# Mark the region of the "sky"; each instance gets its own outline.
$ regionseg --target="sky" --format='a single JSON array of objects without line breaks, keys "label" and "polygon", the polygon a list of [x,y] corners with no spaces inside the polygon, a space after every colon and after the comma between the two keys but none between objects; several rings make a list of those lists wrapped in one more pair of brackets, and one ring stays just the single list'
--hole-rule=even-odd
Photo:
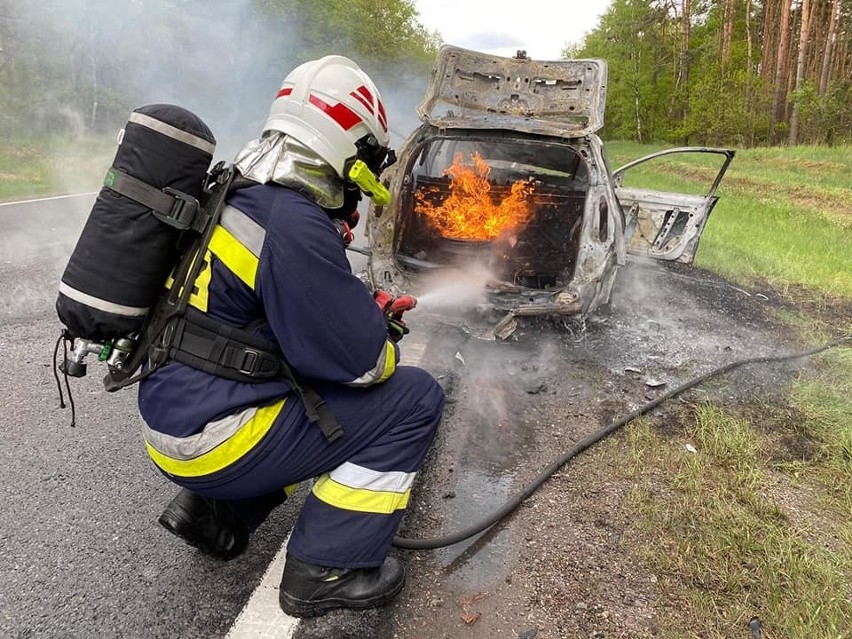
[{"label": "sky", "polygon": [[416,0],[414,3],[420,14],[420,22],[430,30],[437,30],[445,43],[496,55],[511,57],[520,49],[526,50],[530,58],[540,60],[558,60],[565,45],[578,43],[585,33],[593,29],[611,1],[609,0]]}]

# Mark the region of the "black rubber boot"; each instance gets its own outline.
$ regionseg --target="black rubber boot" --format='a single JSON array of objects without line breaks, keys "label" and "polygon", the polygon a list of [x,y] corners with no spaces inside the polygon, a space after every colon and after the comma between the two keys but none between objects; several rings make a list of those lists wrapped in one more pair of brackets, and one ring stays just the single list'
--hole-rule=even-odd
[{"label": "black rubber boot", "polygon": [[363,609],[375,607],[386,603],[402,590],[405,578],[404,564],[389,556],[381,567],[356,569],[329,568],[304,562],[288,554],[286,560],[279,591],[280,606],[285,613],[295,617],[314,617],[322,615],[331,610],[340,608]]},{"label": "black rubber boot", "polygon": [[249,529],[234,513],[232,509],[224,502],[197,495],[183,488],[166,508],[158,520],[163,527],[207,555],[222,560],[229,560],[239,555],[246,549],[249,538]]}]

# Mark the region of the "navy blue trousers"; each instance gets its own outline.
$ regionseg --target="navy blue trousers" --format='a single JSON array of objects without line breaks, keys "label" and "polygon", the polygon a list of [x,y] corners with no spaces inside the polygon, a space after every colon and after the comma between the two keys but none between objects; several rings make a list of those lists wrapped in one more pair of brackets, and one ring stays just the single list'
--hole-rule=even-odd
[{"label": "navy blue trousers", "polygon": [[257,527],[275,506],[284,501],[284,487],[318,477],[297,520],[288,545],[288,553],[304,561],[325,566],[349,568],[378,566],[384,561],[407,504],[411,483],[431,444],[443,410],[445,395],[436,380],[424,369],[400,366],[386,382],[365,388],[353,388],[336,384],[311,383],[325,400],[345,432],[343,437],[330,445],[316,425],[309,423],[301,402],[294,395],[287,399],[272,428],[255,448],[235,464],[212,475],[199,478],[170,478],[195,493],[227,501],[252,529]]}]

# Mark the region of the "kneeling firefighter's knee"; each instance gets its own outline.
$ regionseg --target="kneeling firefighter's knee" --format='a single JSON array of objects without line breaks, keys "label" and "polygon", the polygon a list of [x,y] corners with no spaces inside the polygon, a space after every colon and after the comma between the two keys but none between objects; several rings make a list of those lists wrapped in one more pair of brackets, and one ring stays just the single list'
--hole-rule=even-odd
[{"label": "kneeling firefighter's knee", "polygon": [[413,387],[416,388],[419,395],[418,402],[422,418],[427,421],[435,427],[440,420],[443,410],[445,402],[445,394],[443,389],[435,378],[428,372],[422,369],[417,368],[413,368],[411,374]]}]

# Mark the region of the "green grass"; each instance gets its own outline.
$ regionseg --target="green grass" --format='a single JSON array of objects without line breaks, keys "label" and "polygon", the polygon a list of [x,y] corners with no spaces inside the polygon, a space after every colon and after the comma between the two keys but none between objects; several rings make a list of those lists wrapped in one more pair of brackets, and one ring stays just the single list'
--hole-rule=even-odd
[{"label": "green grass", "polygon": [[802,434],[814,442],[817,448],[817,454],[814,459],[806,459],[785,465],[784,470],[796,478],[803,477],[819,483],[822,488],[820,495],[823,506],[850,525],[845,528],[845,540],[852,545],[852,348],[826,352],[817,362],[819,372],[817,376],[797,380],[792,390],[792,403],[803,417],[799,427]]},{"label": "green grass", "polygon": [[90,191],[98,189],[115,152],[115,140],[102,138],[87,138],[75,140],[41,141],[0,145],[0,201],[30,198],[39,196]]},{"label": "green grass", "polygon": [[21,196],[29,196],[43,194],[50,189],[49,183],[52,170],[51,162],[39,148],[32,146],[7,147],[3,146],[0,149],[0,200],[13,198]]},{"label": "green grass", "polygon": [[[718,192],[720,199],[705,229],[695,263],[743,285],[759,285],[767,280],[780,289],[804,287],[835,298],[852,299],[852,147],[799,147],[787,149],[752,149],[738,152]],[[672,192],[706,192],[720,162],[712,156],[677,156],[663,158],[635,178],[632,185]],[[615,168],[631,158],[651,153],[659,148],[626,143],[613,143],[609,148],[610,163]]]},{"label": "green grass", "polygon": [[[747,622],[754,614],[763,618],[765,639],[841,639],[852,635],[852,347],[824,352],[788,387],[786,404],[729,408],[706,404],[683,411],[679,438],[674,441],[643,421],[628,428],[626,450],[612,445],[612,454],[623,456],[624,476],[635,484],[629,506],[648,543],[636,550],[660,578],[662,637],[738,638],[748,636]],[[740,150],[718,192],[720,199],[703,236],[695,264],[741,284],[780,294],[792,303],[788,310],[776,310],[776,320],[792,327],[806,344],[820,344],[839,334],[852,333],[852,146],[833,148],[809,147]],[[644,170],[626,184],[665,191],[696,193],[710,185],[720,161],[708,156],[663,157],[653,170]],[[607,147],[612,168],[662,148],[615,142]],[[686,452],[687,441],[696,447],[696,453]]]},{"label": "green grass", "polygon": [[[674,441],[659,434],[647,421],[630,428],[627,448],[619,453],[615,441],[611,453],[626,455],[625,474],[635,485],[628,500],[644,542],[635,550],[658,577],[659,589],[668,605],[660,617],[662,636],[681,639],[689,637],[713,639],[748,637],[747,622],[756,615],[764,621],[764,637],[841,639],[852,634],[852,594],[846,581],[852,573],[852,541],[848,537],[851,525],[848,518],[835,520],[846,531],[833,548],[800,533],[798,523],[770,496],[792,488],[785,476],[778,479],[766,470],[767,439],[750,422],[711,405],[701,405],[685,412],[681,438]],[[688,452],[686,444],[692,444],[697,452]]]}]

